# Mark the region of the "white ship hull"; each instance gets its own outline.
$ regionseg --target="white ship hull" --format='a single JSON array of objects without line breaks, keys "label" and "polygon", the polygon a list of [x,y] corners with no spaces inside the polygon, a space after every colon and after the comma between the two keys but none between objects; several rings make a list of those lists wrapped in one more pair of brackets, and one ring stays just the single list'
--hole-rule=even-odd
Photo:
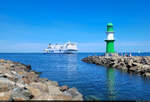
[{"label": "white ship hull", "polygon": [[45,50],[46,53],[55,54],[73,54],[77,53],[77,45],[74,43],[68,42],[63,45],[61,44],[49,44],[48,48],[46,49]]},{"label": "white ship hull", "polygon": [[76,50],[72,51],[74,50],[66,50],[62,53],[69,54],[74,54],[78,52]]},{"label": "white ship hull", "polygon": [[76,51],[72,51],[67,50],[63,51],[50,51],[45,53],[52,54],[76,54],[78,52]]}]

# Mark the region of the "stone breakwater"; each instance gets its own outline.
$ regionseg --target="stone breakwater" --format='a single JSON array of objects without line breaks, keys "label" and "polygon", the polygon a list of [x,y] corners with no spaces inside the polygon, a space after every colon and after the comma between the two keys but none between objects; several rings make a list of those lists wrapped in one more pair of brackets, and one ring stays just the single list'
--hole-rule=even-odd
[{"label": "stone breakwater", "polygon": [[38,72],[32,71],[30,65],[26,65],[16,62],[14,62],[7,60],[0,59],[0,100],[7,100],[11,101],[16,100],[14,101],[27,100],[83,100],[82,96],[78,91],[76,88],[68,88],[68,86],[62,86],[60,87],[56,81],[51,81],[47,79],[41,78],[39,78],[39,76]]},{"label": "stone breakwater", "polygon": [[96,65],[101,65],[105,66],[109,68],[115,68],[123,70],[129,72],[131,72],[142,75],[148,77],[146,76],[150,77],[150,56],[143,56],[145,57],[139,56],[133,56],[129,57],[121,56],[88,56],[90,57],[83,58],[82,61],[89,63],[98,64]]}]

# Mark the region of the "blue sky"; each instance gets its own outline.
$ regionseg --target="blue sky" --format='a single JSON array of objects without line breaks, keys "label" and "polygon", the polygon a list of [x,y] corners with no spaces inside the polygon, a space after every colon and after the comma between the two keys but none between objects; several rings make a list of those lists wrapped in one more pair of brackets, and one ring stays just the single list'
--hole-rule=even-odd
[{"label": "blue sky", "polygon": [[77,42],[79,51],[82,52],[105,52],[105,43],[104,41],[106,37],[106,26],[108,22],[112,22],[114,24],[115,36],[116,41],[115,42],[115,48],[117,52],[122,51],[130,51],[134,52],[140,50],[146,52],[150,51],[150,8],[149,3],[150,5],[150,0],[0,0],[0,52],[41,52],[47,47],[48,43],[64,43],[69,40],[73,42]]}]

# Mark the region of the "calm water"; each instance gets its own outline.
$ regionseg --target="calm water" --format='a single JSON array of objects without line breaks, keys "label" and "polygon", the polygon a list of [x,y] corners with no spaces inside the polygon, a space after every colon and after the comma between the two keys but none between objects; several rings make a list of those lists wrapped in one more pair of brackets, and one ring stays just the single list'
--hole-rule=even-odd
[{"label": "calm water", "polygon": [[[49,80],[54,80],[59,82],[59,85],[67,85],[70,87],[75,87],[84,95],[84,99],[89,100],[89,99],[106,100],[150,100],[150,78],[146,78],[136,75],[123,72],[122,71],[110,68],[107,68],[100,66],[92,64],[88,64],[81,61],[81,59],[88,56],[89,55],[96,55],[93,53],[89,53],[69,54],[52,54],[32,53],[4,53],[0,53],[0,58],[2,58],[20,62],[26,64],[31,64],[32,68],[32,69],[37,71],[42,72],[41,77],[51,79]],[[150,57],[150,53],[142,53],[144,54],[139,54],[144,56],[149,55]],[[95,54],[98,55],[102,55],[100,54]],[[136,55],[138,54],[133,54]]]}]

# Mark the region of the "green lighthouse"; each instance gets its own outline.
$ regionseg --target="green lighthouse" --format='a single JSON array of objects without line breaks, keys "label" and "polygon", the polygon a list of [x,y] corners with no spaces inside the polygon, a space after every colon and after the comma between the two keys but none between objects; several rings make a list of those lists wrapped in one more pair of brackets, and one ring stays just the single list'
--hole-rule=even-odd
[{"label": "green lighthouse", "polygon": [[108,23],[107,26],[107,30],[106,35],[107,33],[107,39],[105,40],[106,42],[106,54],[111,54],[115,53],[114,46],[114,40],[115,42],[114,37],[113,24],[112,23]]}]

